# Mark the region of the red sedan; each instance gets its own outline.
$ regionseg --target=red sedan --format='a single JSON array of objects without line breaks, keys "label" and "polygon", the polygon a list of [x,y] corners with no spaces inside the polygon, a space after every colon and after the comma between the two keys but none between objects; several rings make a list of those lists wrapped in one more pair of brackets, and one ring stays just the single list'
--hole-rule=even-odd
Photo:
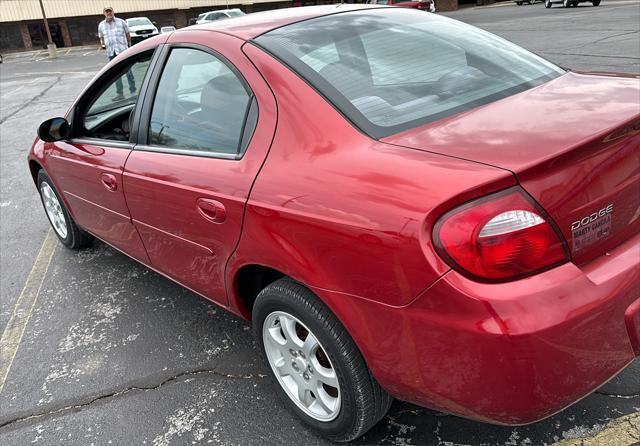
[{"label": "red sedan", "polygon": [[640,141],[639,78],[625,75],[568,72],[500,38],[454,20],[409,9],[333,5],[258,13],[161,35],[133,47],[109,63],[86,88],[64,117],[43,122],[29,156],[29,166],[49,219],[63,245],[78,249],[97,237],[163,275],[253,323],[260,351],[270,366],[285,406],[330,440],[346,441],[360,436],[385,415],[393,397],[478,420],[503,424],[529,423],[551,415],[593,391],[640,355]]}]

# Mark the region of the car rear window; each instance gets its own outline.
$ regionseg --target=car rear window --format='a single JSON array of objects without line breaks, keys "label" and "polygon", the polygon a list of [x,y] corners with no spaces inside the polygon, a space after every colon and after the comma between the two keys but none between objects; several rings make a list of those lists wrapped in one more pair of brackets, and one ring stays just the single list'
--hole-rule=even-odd
[{"label": "car rear window", "polygon": [[564,73],[559,67],[503,39],[479,29],[448,18],[403,8],[384,8],[341,13],[312,19],[275,29],[254,39],[255,43],[275,56],[304,78],[359,128],[373,137],[380,138],[480,106],[542,84]]}]

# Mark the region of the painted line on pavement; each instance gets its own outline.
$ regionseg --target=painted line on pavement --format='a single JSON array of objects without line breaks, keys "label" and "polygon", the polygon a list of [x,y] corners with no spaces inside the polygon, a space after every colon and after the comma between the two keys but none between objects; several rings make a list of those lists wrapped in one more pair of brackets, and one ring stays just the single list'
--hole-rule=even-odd
[{"label": "painted line on pavement", "polygon": [[10,370],[33,310],[52,259],[57,243],[57,239],[50,227],[49,229],[24,286],[15,304],[13,313],[0,339],[0,394],[2,391],[7,377]]},{"label": "painted line on pavement", "polygon": [[640,413],[636,413],[615,419],[606,425],[605,429],[592,436],[563,440],[550,445],[553,446],[630,446],[640,444]]}]

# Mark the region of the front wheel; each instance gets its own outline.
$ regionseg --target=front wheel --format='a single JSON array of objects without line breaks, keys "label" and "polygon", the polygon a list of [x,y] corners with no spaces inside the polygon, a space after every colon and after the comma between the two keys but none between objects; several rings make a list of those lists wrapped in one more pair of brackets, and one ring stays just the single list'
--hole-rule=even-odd
[{"label": "front wheel", "polygon": [[569,0],[563,0],[563,7],[566,8],[570,8],[568,7],[572,6],[572,2]]},{"label": "front wheel", "polygon": [[272,371],[278,393],[289,411],[297,416],[318,433],[333,441],[344,442],[352,440],[364,434],[384,416],[390,407],[392,399],[373,378],[355,344],[343,326],[322,301],[303,285],[288,279],[281,279],[264,288],[257,297],[253,310],[253,327],[257,343]]},{"label": "front wheel", "polygon": [[552,7],[552,3],[551,0],[545,0],[545,8],[550,8]]},{"label": "front wheel", "polygon": [[37,184],[40,195],[46,214],[55,233],[61,242],[67,247],[71,249],[75,249],[83,247],[89,244],[93,240],[92,236],[77,226],[70,215],[54,186],[53,183],[44,170],[40,170],[37,179]]},{"label": "front wheel", "polygon": [[595,7],[599,6],[601,2],[601,0],[594,0],[596,1],[592,1],[592,5]]}]

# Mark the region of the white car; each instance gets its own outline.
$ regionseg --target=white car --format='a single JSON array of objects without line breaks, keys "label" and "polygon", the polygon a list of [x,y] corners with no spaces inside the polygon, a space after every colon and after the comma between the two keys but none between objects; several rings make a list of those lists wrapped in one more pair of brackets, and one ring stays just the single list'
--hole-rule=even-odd
[{"label": "white car", "polygon": [[197,24],[201,24],[229,18],[242,16],[246,14],[238,8],[228,9],[212,11],[200,14],[196,22]]},{"label": "white car", "polygon": [[145,39],[159,34],[158,28],[146,17],[135,17],[126,19],[126,22],[130,30],[132,44],[137,43]]}]

